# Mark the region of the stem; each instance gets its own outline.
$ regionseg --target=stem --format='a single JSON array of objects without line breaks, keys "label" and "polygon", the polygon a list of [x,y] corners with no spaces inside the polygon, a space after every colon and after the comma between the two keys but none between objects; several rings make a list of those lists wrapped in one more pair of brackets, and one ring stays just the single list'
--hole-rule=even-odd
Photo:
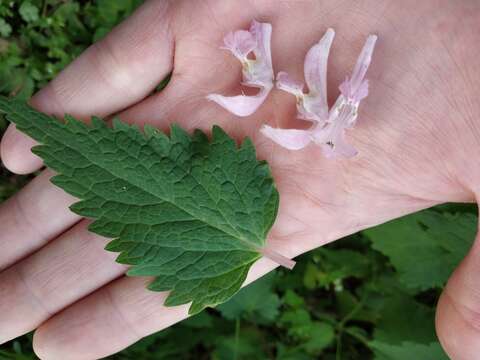
[{"label": "stem", "polygon": [[369,340],[366,338],[352,331],[348,328],[345,328],[343,332],[351,336],[360,342],[366,347],[369,348]]},{"label": "stem", "polygon": [[[337,360],[341,360],[342,346],[342,334],[340,331],[339,334],[337,336],[337,340],[336,355],[335,359]],[[342,330],[343,332],[343,329]]]},{"label": "stem", "polygon": [[43,1],[42,12],[42,17],[46,17],[47,15],[47,8],[49,0],[45,0]]},{"label": "stem", "polygon": [[236,318],[235,327],[235,339],[234,356],[234,360],[237,360],[238,358],[238,352],[240,333],[240,318],[238,317]]},{"label": "stem", "polygon": [[337,337],[336,360],[341,360],[342,346],[342,336],[345,329],[345,327],[348,321],[352,318],[362,309],[365,304],[368,297],[368,293],[366,292],[365,292],[361,299],[352,310],[352,311],[345,316],[338,325],[337,328],[338,333]]},{"label": "stem", "polygon": [[271,249],[267,247],[263,248],[264,249],[259,249],[259,252],[265,257],[286,268],[290,270],[292,270],[296,263],[292,260],[278,253]]}]

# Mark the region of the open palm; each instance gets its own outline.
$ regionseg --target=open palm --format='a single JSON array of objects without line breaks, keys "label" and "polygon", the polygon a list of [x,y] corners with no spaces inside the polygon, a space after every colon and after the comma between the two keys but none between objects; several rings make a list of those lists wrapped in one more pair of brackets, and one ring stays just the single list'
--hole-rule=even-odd
[{"label": "open palm", "polygon": [[[188,129],[199,128],[207,130],[217,123],[238,140],[248,135],[255,141],[259,157],[269,161],[281,196],[279,215],[267,241],[278,253],[292,257],[359,230],[438,203],[449,201],[475,201],[480,168],[470,162],[480,151],[480,127],[474,122],[480,108],[474,94],[479,91],[480,70],[475,68],[475,59],[480,53],[473,34],[480,32],[480,5],[474,1],[457,2],[450,0],[362,2],[249,0],[245,1],[173,1],[151,0],[103,40],[90,48],[32,100],[33,105],[43,111],[61,116],[67,113],[86,119],[91,115],[107,116],[115,114],[130,122],[147,123],[166,129],[173,121]],[[73,199],[49,183],[50,172],[45,171],[0,208],[1,235],[0,276],[0,343],[39,327],[33,341],[41,359],[95,359],[118,351],[145,336],[187,317],[187,305],[168,309],[162,306],[166,294],[145,291],[145,279],[124,277],[125,267],[114,262],[114,255],[103,250],[107,240],[85,231],[88,223],[66,209]],[[360,152],[356,158],[345,160],[330,160],[323,157],[320,148],[312,145],[301,151],[288,151],[274,144],[258,132],[262,123],[284,128],[303,128],[305,123],[295,118],[295,98],[274,89],[261,108],[251,117],[238,119],[204,97],[213,92],[231,95],[240,93],[241,70],[237,60],[219,48],[225,32],[247,27],[253,18],[273,24],[272,52],[275,72],[283,70],[301,79],[305,52],[332,26],[337,32],[329,63],[329,98],[332,102],[338,94],[337,87],[353,66],[367,34],[376,33],[380,38],[368,76],[371,80],[370,96],[361,105],[358,125],[346,135]],[[480,349],[478,328],[473,325],[480,309],[474,295],[480,284],[469,276],[480,256],[475,247],[452,278],[442,299],[438,319],[439,336],[454,359],[471,359]],[[41,167],[41,161],[30,153],[31,141],[11,126],[2,141],[2,158],[7,167],[17,173],[29,173]],[[263,259],[252,267],[247,281],[252,281],[276,266],[270,260]],[[163,91],[151,94],[155,87],[171,71],[172,79]]]}]

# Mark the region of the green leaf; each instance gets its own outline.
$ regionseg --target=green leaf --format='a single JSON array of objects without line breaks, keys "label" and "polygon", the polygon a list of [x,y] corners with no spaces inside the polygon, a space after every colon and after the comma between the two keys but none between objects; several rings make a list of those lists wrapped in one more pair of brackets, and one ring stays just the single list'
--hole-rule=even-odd
[{"label": "green leaf", "polygon": [[375,340],[385,342],[392,344],[399,344],[403,341],[409,341],[425,343],[429,343],[436,340],[434,322],[435,310],[420,303],[408,295],[397,292],[386,298],[385,299],[383,305],[379,310],[380,318],[374,331],[374,336]]},{"label": "green leaf", "polygon": [[284,296],[283,300],[285,304],[293,308],[301,308],[305,306],[304,299],[291,290],[287,290]]},{"label": "green leaf", "polygon": [[72,211],[82,216],[95,219],[88,229],[105,237],[115,238],[107,246],[107,250],[119,252],[118,262],[132,265],[127,275],[156,277],[148,288],[157,291],[172,290],[165,303],[168,307],[192,302],[189,313],[196,313],[208,306],[214,306],[226,301],[239,290],[252,264],[261,257],[258,250],[265,245],[266,236],[276,217],[279,198],[267,164],[256,160],[255,148],[247,138],[240,147],[218,127],[214,127],[211,141],[199,129],[191,136],[177,126],[172,126],[169,137],[153,128],[146,126],[144,135],[137,128],[116,120],[111,129],[99,118],[93,118],[90,126],[67,116],[64,123],[36,111],[23,102],[0,97],[0,109],[22,131],[40,143],[32,150],[44,160],[45,164],[59,174],[52,178],[53,183],[81,200],[71,207]]},{"label": "green leaf", "polygon": [[315,255],[318,259],[318,266],[310,262],[307,266],[304,278],[304,285],[309,289],[314,289],[318,287],[327,287],[333,284],[341,286],[343,280],[350,277],[360,278],[366,275],[368,268],[368,259],[363,255],[355,251],[343,249],[336,249],[320,248],[315,251]]},{"label": "green leaf", "polygon": [[235,336],[225,336],[219,335],[216,341],[216,348],[211,357],[214,360],[238,360],[242,359],[263,360],[267,358],[262,350],[261,343],[261,335],[258,330],[253,328],[251,329],[246,329]]},{"label": "green leaf", "polygon": [[29,22],[33,22],[39,19],[39,9],[29,1],[23,1],[19,9],[19,12],[24,21]]},{"label": "green leaf", "polygon": [[392,264],[398,272],[400,281],[408,288],[415,290],[424,290],[435,287],[443,287],[448,278],[461,259],[465,256],[474,240],[477,220],[473,214],[455,214],[455,215],[428,210],[412,215],[363,231],[372,241],[374,248],[390,258]]},{"label": "green leaf", "polygon": [[335,338],[335,333],[334,328],[330,324],[323,322],[313,322],[309,328],[309,338],[302,346],[306,352],[313,355],[317,355],[331,344]]},{"label": "green leaf", "polygon": [[407,359],[424,360],[447,360],[449,359],[442,349],[439,343],[435,342],[428,344],[422,344],[411,342],[404,342],[399,345],[393,345],[376,341],[374,341],[369,344],[375,353],[375,360],[403,360]]},{"label": "green leaf", "polygon": [[9,37],[12,31],[12,29],[11,25],[6,22],[3,18],[0,18],[0,36],[5,37]]},{"label": "green leaf", "polygon": [[252,319],[258,324],[266,324],[272,322],[278,315],[281,302],[277,294],[273,292],[272,288],[274,277],[274,273],[270,273],[239,291],[234,297],[227,302],[219,306],[218,309],[224,318],[231,320],[241,318]]}]

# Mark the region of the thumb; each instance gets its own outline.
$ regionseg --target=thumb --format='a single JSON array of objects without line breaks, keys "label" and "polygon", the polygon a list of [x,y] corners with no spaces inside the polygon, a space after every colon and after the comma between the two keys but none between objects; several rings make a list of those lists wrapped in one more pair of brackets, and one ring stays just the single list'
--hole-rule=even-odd
[{"label": "thumb", "polygon": [[437,334],[442,345],[452,360],[472,360],[479,359],[480,349],[480,235],[478,232],[476,239],[469,253],[459,265],[450,278],[441,296],[437,307],[436,322]]}]

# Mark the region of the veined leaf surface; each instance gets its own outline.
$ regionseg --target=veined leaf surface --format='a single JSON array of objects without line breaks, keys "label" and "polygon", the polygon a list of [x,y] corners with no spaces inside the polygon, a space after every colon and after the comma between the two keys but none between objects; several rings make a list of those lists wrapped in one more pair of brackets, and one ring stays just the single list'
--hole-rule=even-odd
[{"label": "veined leaf surface", "polygon": [[213,127],[211,140],[198,129],[191,136],[177,126],[172,126],[169,137],[151,126],[145,126],[143,134],[137,127],[114,120],[112,129],[100,118],[93,118],[90,126],[67,115],[63,122],[34,110],[22,101],[0,97],[0,111],[22,131],[41,144],[31,150],[43,159],[45,164],[58,173],[52,179],[53,183],[81,200],[70,207],[75,213],[95,220],[88,229],[97,234],[113,239],[106,248],[119,254],[117,261],[131,265],[128,275],[156,277],[148,287],[156,291],[171,291],[165,303],[169,307],[192,302],[189,313],[196,313],[208,306],[214,306],[227,300],[240,289],[252,264],[261,257],[259,252],[265,245],[265,239],[276,217],[279,197],[266,162],[256,160],[255,148],[249,139],[244,140],[240,147],[219,127]]}]

